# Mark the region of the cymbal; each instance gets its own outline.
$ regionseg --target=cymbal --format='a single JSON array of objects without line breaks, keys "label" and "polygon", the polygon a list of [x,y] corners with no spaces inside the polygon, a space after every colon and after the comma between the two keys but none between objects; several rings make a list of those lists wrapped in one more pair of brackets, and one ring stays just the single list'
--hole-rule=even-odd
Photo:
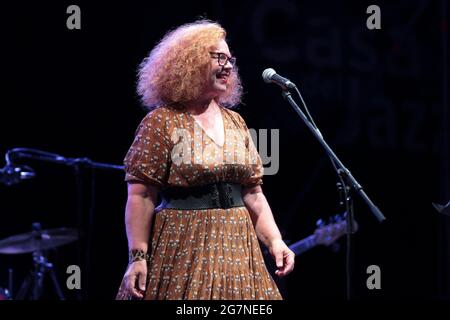
[{"label": "cymbal", "polygon": [[41,250],[45,250],[55,248],[77,240],[78,238],[78,233],[76,229],[62,228],[58,228],[54,229],[50,229],[46,230],[34,231],[27,233],[16,235],[0,240],[0,254],[18,254],[29,253]]}]

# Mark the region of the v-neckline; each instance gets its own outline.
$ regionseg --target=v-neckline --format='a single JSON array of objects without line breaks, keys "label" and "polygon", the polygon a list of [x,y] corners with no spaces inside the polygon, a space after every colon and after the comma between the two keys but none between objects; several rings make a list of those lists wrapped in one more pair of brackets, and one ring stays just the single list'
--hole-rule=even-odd
[{"label": "v-neckline", "polygon": [[196,123],[201,129],[204,134],[215,144],[222,149],[225,144],[225,123],[223,114],[222,109],[222,107],[218,106],[220,115],[221,123],[222,121],[223,137],[223,144],[221,145],[217,143],[217,141],[212,138],[197,119],[188,111],[185,112],[191,117],[194,122],[194,126]]}]

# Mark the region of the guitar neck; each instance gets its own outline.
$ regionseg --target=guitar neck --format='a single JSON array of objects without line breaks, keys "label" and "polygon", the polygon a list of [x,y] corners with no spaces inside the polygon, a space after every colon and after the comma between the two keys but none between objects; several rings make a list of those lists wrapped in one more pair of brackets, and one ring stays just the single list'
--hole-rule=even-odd
[{"label": "guitar neck", "polygon": [[309,250],[317,245],[316,241],[316,237],[314,235],[310,235],[310,236],[295,243],[289,246],[290,249],[294,252],[296,256],[301,254]]}]

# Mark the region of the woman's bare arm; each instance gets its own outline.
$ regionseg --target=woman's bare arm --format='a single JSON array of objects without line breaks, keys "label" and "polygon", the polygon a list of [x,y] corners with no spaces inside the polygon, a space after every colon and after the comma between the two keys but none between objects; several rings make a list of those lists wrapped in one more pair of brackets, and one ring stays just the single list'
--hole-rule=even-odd
[{"label": "woman's bare arm", "polygon": [[288,248],[282,239],[282,237],[274,219],[271,209],[260,185],[252,187],[245,187],[242,192],[244,202],[250,214],[257,236],[265,245],[269,250],[275,259],[278,269],[276,275],[283,276],[293,271],[295,254]]},{"label": "woman's bare arm", "polygon": [[158,189],[155,187],[138,183],[128,183],[128,196],[126,205],[125,218],[126,229],[129,249],[141,249],[147,252],[150,232],[151,222],[156,204],[157,199]]},{"label": "woman's bare arm", "polygon": [[[129,250],[136,249],[140,249],[147,253],[150,233],[151,224],[157,199],[158,192],[158,188],[140,183],[128,183],[128,195],[125,213],[125,221]],[[140,260],[130,264],[125,275],[126,287],[130,294],[137,298],[143,298],[143,294],[146,285],[147,271],[146,260]]]}]

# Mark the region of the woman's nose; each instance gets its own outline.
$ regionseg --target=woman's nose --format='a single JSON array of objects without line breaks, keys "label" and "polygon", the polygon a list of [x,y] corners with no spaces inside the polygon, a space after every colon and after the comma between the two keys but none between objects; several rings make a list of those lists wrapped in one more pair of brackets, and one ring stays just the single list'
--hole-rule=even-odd
[{"label": "woman's nose", "polygon": [[222,68],[222,70],[229,70],[233,69],[233,66],[229,60],[227,60],[227,62]]}]

